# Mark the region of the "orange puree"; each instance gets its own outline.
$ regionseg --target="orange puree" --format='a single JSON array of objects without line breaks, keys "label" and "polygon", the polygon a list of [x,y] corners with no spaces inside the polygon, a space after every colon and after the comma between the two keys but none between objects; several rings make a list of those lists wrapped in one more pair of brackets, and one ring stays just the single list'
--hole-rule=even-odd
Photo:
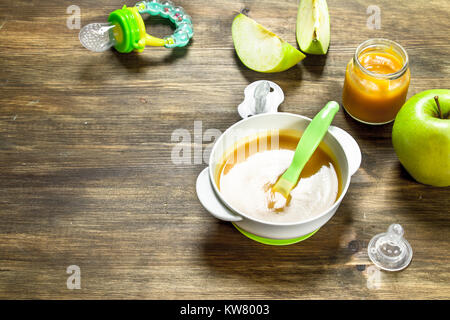
[{"label": "orange puree", "polygon": [[380,124],[389,122],[393,120],[399,110],[405,102],[410,80],[410,74],[409,69],[404,70],[403,75],[401,71],[404,64],[404,59],[392,47],[384,49],[374,49],[364,50],[358,55],[359,65],[353,58],[347,66],[343,94],[343,104],[348,113],[357,119],[367,123],[376,124]]}]

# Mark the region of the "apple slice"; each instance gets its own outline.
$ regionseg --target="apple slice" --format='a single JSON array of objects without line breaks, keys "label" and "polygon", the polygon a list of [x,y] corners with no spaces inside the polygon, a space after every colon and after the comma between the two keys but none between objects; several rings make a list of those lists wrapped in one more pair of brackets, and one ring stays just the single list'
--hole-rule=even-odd
[{"label": "apple slice", "polygon": [[235,18],[232,24],[232,36],[236,52],[243,64],[254,71],[269,73],[283,71],[292,67],[305,58],[304,54],[250,18],[243,14],[239,14]]},{"label": "apple slice", "polygon": [[297,41],[302,52],[310,54],[325,54],[327,53],[330,41],[330,21],[327,4],[326,0],[301,0],[298,11],[297,20],[297,30],[296,28]]}]

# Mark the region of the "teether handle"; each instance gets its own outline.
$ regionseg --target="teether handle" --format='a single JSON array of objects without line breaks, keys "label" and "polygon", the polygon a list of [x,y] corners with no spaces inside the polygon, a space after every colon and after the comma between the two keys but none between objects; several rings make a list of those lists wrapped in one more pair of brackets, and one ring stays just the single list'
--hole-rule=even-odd
[{"label": "teether handle", "polygon": [[146,34],[144,39],[146,47],[147,46],[158,46],[160,47],[165,45],[165,41],[162,39],[152,36],[148,34]]}]

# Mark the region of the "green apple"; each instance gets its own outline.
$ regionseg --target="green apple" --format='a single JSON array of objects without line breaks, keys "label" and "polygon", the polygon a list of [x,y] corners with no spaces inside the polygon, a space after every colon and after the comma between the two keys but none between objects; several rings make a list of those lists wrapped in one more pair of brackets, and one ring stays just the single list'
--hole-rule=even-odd
[{"label": "green apple", "polygon": [[283,71],[290,68],[298,63],[305,58],[304,54],[250,18],[243,14],[239,14],[235,18],[232,24],[232,36],[236,52],[243,64],[255,71],[269,73]]},{"label": "green apple", "polygon": [[421,92],[409,99],[400,110],[396,117],[393,127],[392,134],[392,140],[394,148],[400,161],[405,168],[414,179],[421,183],[436,186],[450,186],[450,90],[446,89],[435,89]]},{"label": "green apple", "polygon": [[309,54],[325,54],[327,53],[330,41],[330,21],[327,3],[326,0],[301,0],[298,11],[297,20],[297,30],[296,28],[297,41],[302,52]]}]

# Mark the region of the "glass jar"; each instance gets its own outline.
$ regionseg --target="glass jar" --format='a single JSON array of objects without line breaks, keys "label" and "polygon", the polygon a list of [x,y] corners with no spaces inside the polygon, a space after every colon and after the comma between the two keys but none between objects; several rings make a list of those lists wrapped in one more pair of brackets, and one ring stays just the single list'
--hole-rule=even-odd
[{"label": "glass jar", "polygon": [[394,41],[383,39],[370,39],[360,44],[353,57],[347,66],[343,91],[343,105],[345,109],[352,117],[361,122],[374,125],[386,124],[394,120],[396,115],[405,102],[410,81],[410,73],[408,61],[408,56],[404,48]]}]

